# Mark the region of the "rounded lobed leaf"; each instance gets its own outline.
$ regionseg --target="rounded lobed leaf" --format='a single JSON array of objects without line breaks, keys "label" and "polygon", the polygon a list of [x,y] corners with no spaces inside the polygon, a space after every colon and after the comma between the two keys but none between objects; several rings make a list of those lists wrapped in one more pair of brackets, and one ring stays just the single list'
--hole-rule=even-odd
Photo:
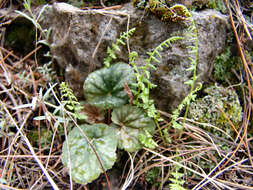
[{"label": "rounded lobed leaf", "polygon": [[117,126],[113,124],[111,124],[111,127],[115,128],[117,132],[118,144],[118,148],[123,149],[129,152],[134,152],[141,149],[142,148],[142,144],[139,142],[139,138],[140,130],[132,128],[128,128],[124,126],[120,127]]},{"label": "rounded lobed leaf", "polygon": [[155,124],[153,120],[154,119],[149,118],[143,110],[135,106],[132,106],[128,104],[118,108],[115,108],[112,113],[112,121],[116,124],[121,126],[125,126],[131,128],[141,129],[144,128],[150,132],[155,128]]},{"label": "rounded lobed leaf", "polygon": [[139,140],[139,138],[141,134],[145,135],[147,130],[152,136],[154,134],[155,128],[155,123],[153,119],[147,116],[145,112],[141,109],[135,106],[128,105],[124,105],[124,106],[117,108],[114,109],[112,113],[112,121],[117,125],[112,125],[116,130],[118,140],[118,144],[119,148],[124,149],[129,152],[133,152],[139,150],[142,146],[142,145]]},{"label": "rounded lobed leaf", "polygon": [[99,70],[95,71],[88,76],[84,84],[84,93],[85,97],[89,103],[98,107],[105,109],[118,107],[127,103],[128,99],[128,95],[124,90],[124,83],[130,84],[135,82],[135,77],[133,69],[128,64],[122,63],[119,63],[112,65],[108,68],[103,68]]},{"label": "rounded lobed leaf", "polygon": [[[80,127],[82,131],[78,128],[74,128],[68,135],[68,143],[69,147],[68,148],[66,140],[63,145],[62,161],[65,166],[69,169],[71,168],[72,179],[76,182],[82,184],[86,184],[91,182],[97,178],[103,171],[96,155],[85,137],[83,133],[89,138],[89,142],[94,146],[95,150],[101,161],[105,170],[110,169],[113,165],[116,159],[117,138],[116,137],[115,130],[107,125],[103,124],[96,124],[92,125],[81,125]],[[70,164],[68,161],[69,155],[70,153]]]}]

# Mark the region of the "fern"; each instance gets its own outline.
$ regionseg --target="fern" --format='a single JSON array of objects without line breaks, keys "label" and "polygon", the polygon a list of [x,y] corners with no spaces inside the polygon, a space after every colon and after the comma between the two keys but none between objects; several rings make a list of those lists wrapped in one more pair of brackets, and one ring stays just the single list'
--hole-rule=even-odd
[{"label": "fern", "polygon": [[172,126],[176,129],[182,129],[182,125],[180,124],[176,121],[179,116],[179,115],[181,111],[185,106],[189,106],[191,101],[194,101],[196,97],[196,93],[202,88],[202,86],[200,82],[197,88],[196,88],[187,95],[178,106],[176,110],[174,110],[171,117],[172,121],[171,120]]},{"label": "fern", "polygon": [[190,87],[190,91],[189,93],[178,106],[176,110],[173,111],[172,119],[171,123],[172,123],[173,128],[180,129],[182,129],[182,125],[177,122],[176,120],[179,116],[180,113],[186,105],[186,109],[184,117],[185,119],[187,116],[190,103],[190,102],[195,100],[197,91],[201,89],[202,85],[200,84],[195,89],[195,85],[197,78],[197,66],[198,46],[198,40],[197,29],[193,18],[191,14],[187,8],[183,5],[175,5],[169,9],[175,10],[186,17],[186,20],[190,21],[190,27],[189,25],[188,30],[185,34],[185,37],[188,41],[193,43],[195,45],[191,46],[188,46],[190,55],[191,54],[193,54],[193,58],[189,56],[190,63],[190,67],[186,71],[192,72],[192,76],[190,80],[189,80],[184,83]]},{"label": "fern", "polygon": [[63,105],[65,105],[67,109],[73,112],[72,115],[73,113],[74,118],[81,120],[86,120],[88,118],[84,113],[80,112],[83,108],[76,97],[73,92],[73,90],[68,87],[67,83],[63,82],[61,82],[59,90],[60,88],[61,97]]},{"label": "fern", "polygon": [[180,40],[184,38],[183,37],[175,36],[166,40],[160,44],[151,52],[146,52],[149,56],[145,61],[145,65],[143,66],[136,66],[135,61],[138,56],[137,52],[131,52],[129,57],[130,61],[129,61],[135,72],[136,77],[137,81],[134,85],[137,89],[132,91],[136,98],[133,103],[139,107],[140,107],[147,111],[148,116],[157,120],[161,119],[158,112],[155,107],[154,102],[154,101],[150,99],[150,91],[151,89],[156,87],[156,85],[151,82],[150,79],[150,69],[156,70],[156,67],[152,64],[151,63],[152,61],[160,63],[160,60],[156,57],[161,57],[160,53],[158,52],[163,50],[164,46],[168,48],[172,45],[170,44],[176,41],[176,40]]},{"label": "fern", "polygon": [[158,145],[152,138],[152,135],[146,130],[145,129],[145,134],[141,134],[139,135],[139,139],[142,145],[143,145],[148,148],[153,149],[159,146]]},{"label": "fern", "polygon": [[137,66],[135,62],[136,58],[138,57],[138,53],[134,51],[130,53],[129,58],[129,62],[130,64],[133,68],[135,73],[136,79],[136,83],[132,84],[135,88],[136,89],[131,91],[134,95],[136,99],[132,102],[137,106],[143,108],[147,113],[148,116],[155,119],[154,120],[155,122],[158,127],[159,132],[165,144],[166,140],[165,138],[167,136],[163,134],[159,124],[157,123],[163,119],[160,116],[160,114],[155,107],[154,102],[150,97],[150,91],[151,89],[156,87],[156,85],[151,82],[150,79],[150,69],[156,70],[155,66],[151,64],[152,61],[160,63],[160,61],[157,57],[161,57],[159,51],[162,51],[164,47],[165,47],[169,48],[174,41],[183,39],[183,37],[175,36],[166,40],[160,44],[151,52],[146,52],[149,56],[145,61],[145,65],[143,66]]},{"label": "fern", "polygon": [[176,166],[175,167],[175,172],[174,172],[169,173],[173,176],[172,177],[168,179],[172,182],[169,184],[170,190],[186,190],[183,186],[183,184],[186,182],[181,178],[185,175],[184,174],[179,172],[180,167]]},{"label": "fern", "polygon": [[63,82],[60,85],[61,98],[63,101],[61,102],[64,102],[66,106],[69,110],[74,110],[75,106],[81,104],[78,101],[78,100],[75,96],[72,89],[69,88],[67,83]]},{"label": "fern", "polygon": [[[186,190],[183,186],[183,185],[185,182],[186,181],[181,178],[183,178],[185,174],[178,171],[182,168],[179,166],[174,166],[174,172],[169,172],[168,174],[172,176],[168,179],[172,182],[169,184],[170,190]],[[179,161],[180,159],[180,157],[176,157],[175,160]]]},{"label": "fern", "polygon": [[112,47],[108,47],[107,49],[107,53],[108,55],[104,60],[105,67],[109,67],[112,61],[116,59],[117,58],[116,53],[116,52],[120,52],[121,51],[119,45],[123,45],[127,44],[123,41],[125,41],[135,32],[135,28],[130,29],[129,31],[125,32],[122,34],[120,36],[117,40],[116,38],[116,43],[112,43]]}]

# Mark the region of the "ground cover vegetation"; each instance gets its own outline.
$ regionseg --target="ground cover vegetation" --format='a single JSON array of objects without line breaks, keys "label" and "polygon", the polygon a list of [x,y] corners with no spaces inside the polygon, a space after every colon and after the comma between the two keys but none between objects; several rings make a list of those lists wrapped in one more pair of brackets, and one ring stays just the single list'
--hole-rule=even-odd
[{"label": "ground cover vegetation", "polygon": [[[163,0],[133,1],[134,5],[149,12],[165,22],[176,22],[185,26],[185,32],[179,36],[173,36],[162,42],[151,52],[147,52],[147,58],[144,65],[137,65],[138,53],[129,51],[129,63],[116,62],[117,55],[121,50],[120,46],[129,46],[129,39],[135,33],[135,28],[124,31],[107,49],[108,54],[104,61],[104,67],[90,73],[83,84],[85,101],[77,99],[72,90],[64,80],[64,76],[58,68],[50,52],[50,47],[47,41],[50,31],[42,28],[38,22],[43,9],[35,15],[32,9],[53,1],[13,1],[3,0],[0,9],[13,8],[27,20],[29,39],[22,34],[23,28],[16,36],[14,27],[8,28],[12,20],[5,15],[1,19],[1,36],[0,59],[1,63],[0,76],[0,153],[0,188],[7,189],[148,189],[252,189],[253,163],[252,157],[253,123],[251,118],[252,104],[252,50],[246,47],[245,39],[251,39],[252,25],[244,20],[252,6],[248,1],[240,2],[236,0],[214,1],[212,0],[205,4],[197,4],[203,1],[192,1],[192,7]],[[172,46],[175,41],[184,39],[189,41],[189,67],[186,72],[192,73],[192,78],[184,83],[190,87],[189,93],[172,113],[166,113],[158,110],[150,96],[150,91],[155,89],[156,85],[150,80],[150,75],[155,68],[152,62],[159,62],[160,52]],[[215,59],[212,82],[204,84],[197,83],[197,73],[198,39],[196,26],[189,10],[201,9],[206,7],[218,9],[229,16],[231,25],[231,40],[228,40],[226,50]],[[82,8],[89,5],[93,8],[107,8],[118,4],[122,1],[67,1],[67,2]],[[240,23],[239,28],[234,27],[236,22]],[[117,186],[112,184],[117,179]],[[236,47],[236,53],[232,52]]]}]

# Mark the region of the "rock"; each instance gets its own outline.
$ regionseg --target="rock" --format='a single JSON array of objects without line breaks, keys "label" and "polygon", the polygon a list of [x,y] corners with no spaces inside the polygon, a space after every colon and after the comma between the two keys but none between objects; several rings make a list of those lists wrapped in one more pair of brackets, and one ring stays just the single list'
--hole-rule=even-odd
[{"label": "rock", "polygon": [[[119,36],[121,32],[125,32],[127,28],[128,17],[126,15],[130,15],[130,28],[135,27],[136,31],[129,41],[131,51],[137,51],[139,55],[138,64],[144,64],[144,60],[147,56],[146,52],[151,51],[162,42],[172,36],[182,34],[186,28],[183,24],[168,22],[166,23],[161,21],[152,14],[144,15],[143,11],[134,9],[130,3],[124,5],[121,9],[108,11],[98,10],[81,10],[64,3],[56,3],[47,7],[40,17],[40,22],[43,28],[51,28],[51,34],[49,40],[52,54],[55,58],[60,66],[66,70],[65,75],[71,86],[79,97],[83,97],[83,83],[88,74],[93,70],[102,67],[104,58],[107,56],[106,50]],[[154,63],[158,70],[152,72],[151,80],[159,86],[153,92],[152,98],[154,98],[158,108],[165,111],[170,111],[174,109],[188,93],[190,89],[183,83],[191,78],[191,73],[186,71],[190,63],[188,57],[191,56],[187,47],[189,44],[186,39],[174,43],[171,48],[166,48],[161,52],[162,58],[160,59],[161,63]],[[198,31],[199,44],[198,55],[198,67],[199,81],[203,81],[207,80],[212,68],[212,63],[215,57],[224,50],[227,32],[227,17],[214,10],[206,10],[201,12],[194,12],[193,15]],[[128,62],[128,52],[126,47],[123,47],[121,52],[118,56],[118,61]],[[98,47],[96,53],[94,53],[97,45]],[[100,44],[99,41],[103,35],[103,37]],[[92,58],[93,52],[95,56]]]}]

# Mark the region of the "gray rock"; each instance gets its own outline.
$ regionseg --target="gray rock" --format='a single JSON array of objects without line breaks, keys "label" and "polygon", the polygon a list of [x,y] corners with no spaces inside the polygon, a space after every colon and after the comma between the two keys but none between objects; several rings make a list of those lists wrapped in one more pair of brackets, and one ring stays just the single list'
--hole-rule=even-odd
[{"label": "gray rock", "polygon": [[[139,55],[138,64],[144,64],[144,60],[147,56],[146,52],[151,51],[163,41],[174,35],[183,33],[186,28],[183,24],[175,23],[166,23],[161,21],[152,14],[144,15],[144,11],[134,9],[130,4],[126,4],[119,10],[104,11],[100,10],[81,10],[63,3],[57,3],[52,6],[48,6],[41,16],[40,22],[43,28],[51,28],[51,33],[49,41],[51,45],[51,51],[60,66],[66,70],[65,76],[78,96],[82,96],[83,91],[82,86],[85,79],[91,71],[102,67],[104,58],[107,56],[106,49],[119,37],[120,33],[126,31],[127,27],[128,18],[126,14],[130,15],[130,28],[135,27],[136,31],[129,41],[131,51],[137,51]],[[170,111],[174,109],[189,92],[189,88],[183,83],[191,78],[191,73],[186,71],[190,63],[188,57],[191,56],[187,47],[190,43],[185,40],[174,42],[172,47],[166,48],[161,52],[162,58],[160,58],[161,63],[154,63],[158,70],[152,72],[151,80],[159,86],[151,92],[158,108],[165,111]],[[227,17],[213,10],[206,10],[201,12],[194,12],[193,15],[198,31],[199,44],[198,55],[198,69],[199,81],[206,81],[212,69],[212,63],[215,57],[224,50],[227,32]],[[128,62],[128,52],[125,46],[117,57],[119,61]],[[102,35],[103,37],[94,57],[92,57]],[[104,36],[103,35],[111,18],[111,22]]]}]

